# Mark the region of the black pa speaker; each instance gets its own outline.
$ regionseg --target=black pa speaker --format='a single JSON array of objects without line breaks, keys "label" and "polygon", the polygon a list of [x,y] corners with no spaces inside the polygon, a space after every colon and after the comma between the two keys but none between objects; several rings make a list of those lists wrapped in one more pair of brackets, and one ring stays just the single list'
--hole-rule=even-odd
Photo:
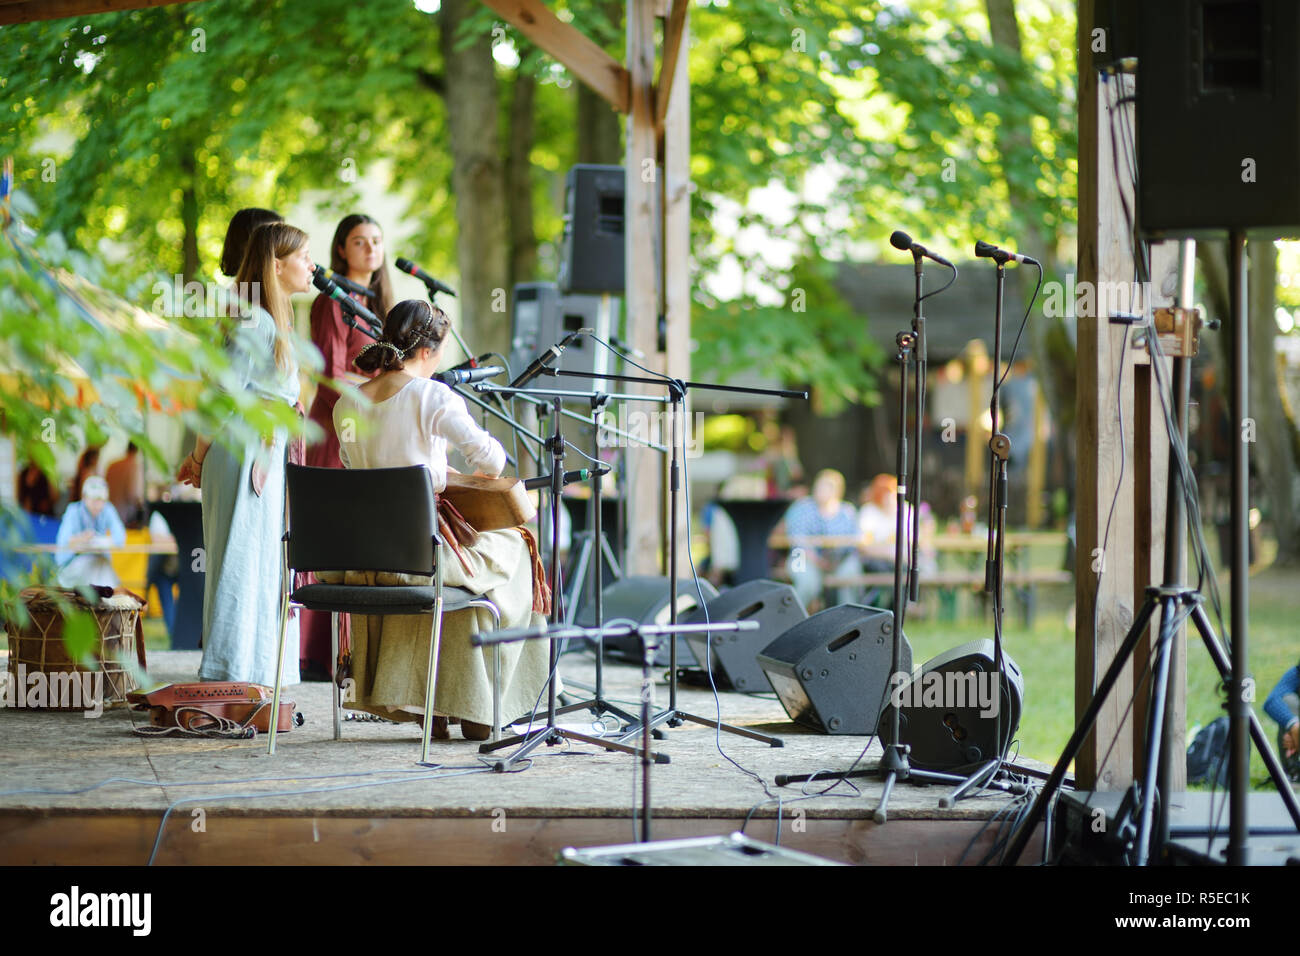
[{"label": "black pa speaker", "polygon": [[[616,581],[602,591],[602,616],[606,624],[629,620],[642,624],[668,624],[672,613],[669,604],[669,582],[666,576],[632,576]],[[606,653],[634,663],[641,663],[640,640],[633,635],[605,638],[604,645]],[[676,592],[679,623],[685,614],[699,606],[696,584],[693,579],[678,579]],[[659,667],[670,662],[670,641],[665,637],[655,656],[654,664]],[[587,605],[579,614],[576,623],[583,627],[593,627],[595,623],[594,606]],[[680,637],[678,644],[678,666],[696,663]],[[699,585],[706,602],[717,596],[718,592],[708,581],[700,578]]]},{"label": "black pa speaker", "polygon": [[791,584],[760,579],[746,582],[721,594],[682,619],[683,623],[755,621],[760,625],[758,631],[735,631],[685,635],[685,641],[697,663],[710,658],[715,684],[744,692],[767,691],[768,683],[757,661],[758,653],[795,625],[807,619],[807,613]]},{"label": "black pa speaker", "polygon": [[[900,738],[910,746],[909,763],[917,769],[958,773],[972,770],[997,756],[1004,756],[1019,725],[1024,687],[1023,678],[1017,664],[1004,652],[1000,694],[994,689],[997,682],[993,640],[977,640],[958,646],[926,662],[919,672],[891,689],[890,702],[879,717],[879,734],[883,744],[892,744],[892,708],[900,703]],[[999,717],[1002,738],[998,741]]]},{"label": "black pa speaker", "polygon": [[[517,375],[550,346],[557,344],[570,333],[586,328],[594,329],[596,336],[606,341],[621,335],[619,299],[609,299],[607,310],[602,311],[600,296],[561,294],[554,283],[516,283],[514,290],[510,361],[512,374]],[[552,363],[555,368],[570,371],[605,373],[617,372],[613,354],[586,335],[569,342],[560,357]],[[604,387],[596,381],[584,383],[592,388]]]},{"label": "black pa speaker", "polygon": [[[776,639],[758,655],[757,662],[792,720],[820,732],[844,735],[873,735],[889,690],[893,643],[893,613],[864,605],[846,604],[812,615]],[[900,669],[904,674],[911,670],[912,650],[904,635],[900,651]]]},{"label": "black pa speaker", "polygon": [[1241,229],[1274,237],[1300,235],[1300,79],[1300,5],[1293,0],[1145,0],[1140,6],[1137,85],[1138,219],[1143,233],[1156,237],[1201,236]]},{"label": "black pa speaker", "polygon": [[625,207],[625,174],[622,166],[579,164],[571,168],[566,179],[566,210],[559,277],[559,289],[564,292],[623,294],[625,286],[625,252],[624,229]]}]

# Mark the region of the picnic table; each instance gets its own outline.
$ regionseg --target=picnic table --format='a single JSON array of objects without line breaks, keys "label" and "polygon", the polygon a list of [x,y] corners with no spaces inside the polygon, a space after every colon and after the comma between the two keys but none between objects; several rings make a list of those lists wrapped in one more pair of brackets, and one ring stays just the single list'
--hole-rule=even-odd
[{"label": "picnic table", "polygon": [[[955,615],[956,595],[964,590],[984,595],[987,538],[982,534],[943,533],[924,538],[922,552],[934,555],[938,568],[921,571],[918,581],[919,588],[937,588]],[[1003,579],[1009,598],[1018,601],[1026,628],[1033,626],[1038,585],[1065,585],[1074,582],[1073,572],[1060,568],[1031,568],[1028,563],[1031,549],[1053,550],[1064,556],[1067,539],[1066,532],[1046,531],[1012,531],[1006,533],[1004,541],[1005,563]],[[892,570],[867,572],[851,575],[829,575],[823,580],[826,588],[859,588],[864,591],[893,588],[894,576]],[[857,547],[862,541],[859,535],[800,537],[797,544],[820,549]],[[797,543],[784,533],[771,535],[768,542],[770,548],[778,552],[788,552]],[[783,559],[773,575],[788,579]]]}]

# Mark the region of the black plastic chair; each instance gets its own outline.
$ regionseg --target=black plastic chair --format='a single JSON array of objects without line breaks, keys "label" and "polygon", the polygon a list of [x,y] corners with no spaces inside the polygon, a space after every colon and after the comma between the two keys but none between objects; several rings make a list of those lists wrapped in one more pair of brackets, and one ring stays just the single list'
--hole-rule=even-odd
[{"label": "black plastic chair", "polygon": [[[421,761],[428,762],[443,613],[477,606],[488,610],[499,627],[499,611],[493,603],[465,589],[443,586],[443,546],[438,533],[436,498],[427,466],[351,470],[287,465],[287,515],[282,567],[284,582],[280,622],[280,640],[272,714],[278,714],[289,609],[291,605],[332,613],[332,671],[337,667],[338,613],[432,616]],[[367,571],[433,575],[432,585],[374,586],[316,583],[291,590],[292,572]],[[341,690],[334,679],[334,738],[340,738]],[[494,673],[494,734],[499,735],[499,684]],[[270,722],[268,754],[275,753],[276,720]]]}]

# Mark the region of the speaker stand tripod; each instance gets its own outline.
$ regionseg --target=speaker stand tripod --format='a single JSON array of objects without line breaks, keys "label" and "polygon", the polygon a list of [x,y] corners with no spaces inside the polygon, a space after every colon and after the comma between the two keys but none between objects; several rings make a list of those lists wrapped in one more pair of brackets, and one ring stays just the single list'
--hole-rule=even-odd
[{"label": "speaker stand tripod", "polygon": [[[709,384],[662,377],[658,378],[561,370],[546,368],[544,374],[592,379],[605,379],[667,387],[667,401],[670,406],[669,558],[668,578],[670,627],[678,624],[678,504],[682,482],[680,461],[678,455],[680,418],[687,388],[692,387],[722,391],[807,399],[807,392]],[[677,632],[671,632],[670,642],[669,699],[668,707],[652,716],[649,730],[653,732],[664,725],[674,729],[688,721],[711,727],[721,731],[766,743],[771,747],[783,746],[781,739],[684,711],[678,707]],[[639,729],[632,729],[618,739],[626,740],[638,734]]]},{"label": "speaker stand tripod", "polygon": [[[1187,528],[1181,469],[1190,469],[1185,457],[1190,379],[1190,354],[1180,350],[1173,360],[1172,400],[1174,419],[1168,470],[1163,586],[1147,588],[1144,603],[1036,801],[1014,835],[1004,859],[1005,866],[1016,863],[1124,669],[1142,639],[1154,613],[1160,611],[1143,778],[1135,799],[1136,826],[1130,829],[1134,865],[1145,865],[1152,855],[1161,858],[1168,843],[1170,785],[1174,754],[1169,726],[1173,715],[1173,698],[1168,691],[1178,629],[1189,614],[1229,692],[1228,704],[1233,742],[1228,865],[1247,864],[1246,794],[1249,750],[1236,736],[1250,734],[1295,825],[1300,831],[1300,804],[1243,690],[1246,672],[1244,615],[1247,567],[1245,442],[1236,442],[1233,489],[1234,552],[1232,557],[1233,643],[1231,660],[1223,650],[1204,611],[1204,596],[1181,583]],[[1247,378],[1244,234],[1235,231],[1231,236],[1233,341],[1231,350],[1233,414],[1244,414]],[[1148,342],[1157,342],[1155,326],[1147,326]],[[1160,359],[1156,353],[1151,362],[1159,377]]]},{"label": "speaker stand tripod", "polygon": [[[558,645],[552,641],[549,646],[549,665],[547,687],[547,716],[545,725],[534,731],[530,725],[527,733],[484,744],[479,747],[480,754],[491,754],[504,748],[520,745],[514,752],[490,764],[496,772],[508,772],[529,759],[529,755],[541,745],[555,745],[566,739],[636,756],[643,752],[620,741],[604,739],[576,732],[558,725],[556,684],[558,661]],[[565,447],[561,424],[563,395],[554,395],[553,433],[546,443],[552,459],[550,510],[552,539],[550,582],[552,598],[552,622],[560,621],[562,599],[559,587],[559,533],[558,512],[563,484],[563,466]],[[668,763],[667,755],[657,753],[646,756],[656,762]]]},{"label": "speaker stand tripod", "polygon": [[[604,561],[609,560],[617,574],[621,572],[603,532],[602,483],[603,475],[598,467],[592,477],[592,533],[584,538],[575,568],[576,572],[571,588],[572,599],[565,608],[564,623],[572,623],[578,607],[578,597],[588,581],[587,572],[591,570],[592,597],[595,627],[599,629],[603,624],[603,581]],[[603,674],[604,666],[603,638],[598,638],[595,646],[596,654],[595,682],[590,700],[573,702],[560,707],[557,713],[564,714],[584,710],[591,712],[598,719],[609,714],[622,723],[621,739],[628,739],[626,735],[639,729],[640,723],[633,715],[605,699]],[[599,423],[602,411],[610,396],[606,393],[598,392],[591,397],[592,419],[595,424],[593,457],[599,458]]]}]

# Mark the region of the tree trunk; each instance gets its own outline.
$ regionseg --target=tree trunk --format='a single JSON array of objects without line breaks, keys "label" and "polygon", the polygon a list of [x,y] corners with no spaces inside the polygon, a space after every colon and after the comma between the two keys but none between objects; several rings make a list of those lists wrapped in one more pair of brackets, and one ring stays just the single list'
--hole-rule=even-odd
[{"label": "tree trunk", "polygon": [[576,151],[577,162],[584,164],[620,165],[623,161],[621,138],[622,119],[608,103],[585,85],[580,85],[577,96]]},{"label": "tree trunk", "polygon": [[504,180],[498,125],[497,88],[490,36],[482,35],[466,46],[458,42],[460,27],[474,8],[472,0],[443,0],[439,15],[447,116],[453,164],[452,191],[456,200],[457,254],[460,271],[459,303],[462,329],[474,350],[509,352],[510,316],[507,306],[509,274],[509,257]]},{"label": "tree trunk", "polygon": [[184,178],[181,203],[181,217],[183,229],[181,274],[184,282],[197,281],[199,277],[200,263],[198,246],[199,204],[197,193],[197,166],[193,148],[186,147],[181,154],[180,163]]},{"label": "tree trunk", "polygon": [[[1043,391],[1061,440],[1055,444],[1059,454],[1064,457],[1064,474],[1074,474],[1075,351],[1062,317],[1052,318],[1036,314],[1031,318],[1025,333],[1025,342],[1032,360],[1036,379]],[[1056,237],[1045,235],[1023,193],[1012,188],[1010,202],[1014,221],[1018,224],[1023,251],[1041,260],[1047,279],[1060,273],[1056,255]],[[985,0],[992,43],[1022,57],[1022,46],[1014,0]],[[1005,169],[1011,157],[1034,149],[1029,129],[999,125],[995,134],[998,151]],[[1019,267],[1009,277],[1006,315],[1009,324],[1020,322],[1015,313],[1024,307],[1011,304],[1026,301],[1033,288],[1031,267]],[[1011,89],[1014,77],[1003,70],[999,86],[1004,90]],[[1030,449],[1013,449],[1012,454],[1027,457]]]},{"label": "tree trunk", "polygon": [[1277,329],[1275,314],[1277,249],[1272,241],[1256,240],[1248,244],[1249,268],[1249,370],[1248,413],[1255,423],[1255,441],[1250,450],[1266,516],[1278,541],[1278,564],[1300,564],[1300,544],[1297,540],[1296,460],[1293,449],[1294,424],[1287,418],[1281,395],[1282,384],[1275,344]]},{"label": "tree trunk", "polygon": [[[622,140],[623,118],[602,98],[584,84],[578,83],[576,114],[576,162],[582,164],[622,165],[624,159]],[[623,22],[624,10],[622,0],[606,0],[601,4],[602,12],[615,31],[619,30]],[[621,36],[617,33],[607,38],[596,31],[591,38],[618,58],[622,58]]]},{"label": "tree trunk", "polygon": [[537,280],[537,247],[533,211],[531,150],[534,142],[534,114],[536,78],[522,61],[516,71],[510,114],[509,149],[505,158],[507,181],[506,187],[510,234],[510,273],[511,289],[517,283]]},{"label": "tree trunk", "polygon": [[[1248,413],[1254,424],[1254,439],[1250,452],[1252,472],[1258,482],[1264,512],[1278,543],[1277,564],[1300,565],[1300,491],[1296,478],[1300,465],[1297,449],[1300,439],[1295,422],[1288,416],[1282,394],[1283,387],[1276,350],[1276,247],[1268,240],[1256,240],[1248,243],[1249,370]],[[1228,377],[1226,335],[1230,334],[1227,247],[1225,242],[1198,243],[1198,260],[1205,280],[1210,310],[1225,323],[1216,343],[1218,381],[1226,396]],[[1233,423],[1233,428],[1242,429],[1241,423]]]}]

